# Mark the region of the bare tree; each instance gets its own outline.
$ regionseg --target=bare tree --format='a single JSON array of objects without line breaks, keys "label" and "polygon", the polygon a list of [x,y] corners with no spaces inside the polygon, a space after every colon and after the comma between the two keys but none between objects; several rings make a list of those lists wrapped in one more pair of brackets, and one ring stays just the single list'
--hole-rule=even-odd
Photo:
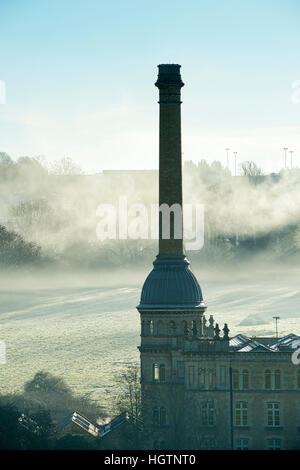
[{"label": "bare tree", "polygon": [[53,174],[60,175],[82,175],[84,172],[71,158],[67,157],[62,158],[62,159],[54,161],[53,163],[49,165],[49,172]]},{"label": "bare tree", "polygon": [[[125,411],[129,413],[131,428],[127,428],[127,433],[132,443],[134,449],[148,448],[150,441],[151,443],[152,430],[151,426],[148,426],[144,419],[143,413],[142,394],[140,378],[140,367],[137,365],[131,365],[121,371],[121,373],[115,376],[115,388],[116,392],[113,398],[113,408],[115,413],[121,413]],[[145,396],[143,396],[143,400],[145,400]]]},{"label": "bare tree", "polygon": [[254,184],[257,184],[263,181],[264,174],[261,168],[260,168],[252,161],[244,161],[241,166],[244,176],[247,176],[250,182]]}]

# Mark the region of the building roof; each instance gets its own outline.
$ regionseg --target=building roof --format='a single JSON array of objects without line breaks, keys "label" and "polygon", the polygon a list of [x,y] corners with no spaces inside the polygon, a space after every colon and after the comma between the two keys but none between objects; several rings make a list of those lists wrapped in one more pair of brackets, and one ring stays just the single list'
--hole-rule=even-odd
[{"label": "building roof", "polygon": [[158,258],[153,262],[154,268],[147,277],[142,289],[140,304],[138,308],[170,309],[181,308],[197,308],[205,310],[201,289],[195,277],[189,267],[189,263],[186,258],[182,257],[174,258]]},{"label": "building roof", "polygon": [[231,351],[240,352],[292,352],[296,349],[300,347],[300,337],[294,334],[290,334],[285,336],[281,338],[267,337],[259,337],[251,338],[241,334],[239,334],[231,338],[229,342],[229,347]]}]

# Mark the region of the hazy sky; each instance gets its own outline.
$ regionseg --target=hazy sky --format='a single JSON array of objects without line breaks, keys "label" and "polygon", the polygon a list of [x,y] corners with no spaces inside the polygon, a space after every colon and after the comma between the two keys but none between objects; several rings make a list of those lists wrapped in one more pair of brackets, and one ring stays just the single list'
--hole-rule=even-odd
[{"label": "hazy sky", "polygon": [[154,85],[157,73],[157,64],[173,62],[182,64],[183,90],[183,156],[185,160],[216,159],[226,162],[225,146],[237,151],[239,160],[253,160],[267,171],[282,169],[284,160],[282,147],[286,146],[295,151],[294,160],[300,167],[300,98],[292,100],[292,83],[300,79],[300,0],[74,0],[0,0],[0,79],[6,83],[6,104],[0,104],[0,151],[5,151],[15,158],[21,155],[44,155],[49,161],[66,156],[73,158],[87,172],[120,168],[158,168],[158,91]]}]

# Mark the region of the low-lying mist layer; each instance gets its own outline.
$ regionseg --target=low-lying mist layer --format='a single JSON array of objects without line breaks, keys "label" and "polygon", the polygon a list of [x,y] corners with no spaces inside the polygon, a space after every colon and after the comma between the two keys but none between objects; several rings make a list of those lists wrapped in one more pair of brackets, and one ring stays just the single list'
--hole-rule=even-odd
[{"label": "low-lying mist layer", "polygon": [[[119,197],[126,197],[128,206],[141,202],[150,210],[150,205],[158,202],[158,173],[154,171],[109,171],[87,176],[69,159],[64,159],[50,166],[41,158],[22,157],[15,163],[6,153],[0,153],[0,264],[8,266],[17,266],[30,263],[47,266],[58,263],[61,267],[104,268],[126,265],[142,265],[150,263],[157,249],[157,241],[144,239],[134,240],[98,240],[96,232],[99,217],[95,214],[99,204],[114,204],[118,216]],[[205,241],[203,249],[189,253],[195,263],[218,263],[241,261],[257,256],[264,259],[290,262],[299,261],[300,237],[300,169],[283,170],[278,174],[265,175],[251,162],[244,162],[241,175],[235,177],[217,161],[210,164],[203,160],[197,165],[187,161],[184,167],[184,203],[204,204],[205,216]]]}]

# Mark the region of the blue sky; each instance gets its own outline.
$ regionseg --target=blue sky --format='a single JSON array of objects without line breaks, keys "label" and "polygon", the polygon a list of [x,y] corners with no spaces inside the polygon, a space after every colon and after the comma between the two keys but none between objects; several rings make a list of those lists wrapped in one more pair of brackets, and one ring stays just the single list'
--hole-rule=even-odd
[{"label": "blue sky", "polygon": [[226,146],[237,152],[239,161],[252,159],[266,171],[278,171],[283,165],[283,146],[295,151],[294,160],[300,167],[300,100],[292,101],[292,83],[300,79],[300,2],[296,0],[150,0],[0,0],[0,79],[6,83],[6,103],[0,105],[0,151],[6,151],[14,158],[23,155],[43,155],[50,161],[67,156],[73,158],[87,173],[112,168],[158,168],[158,91],[154,85],[157,73],[157,64],[168,62],[181,63],[184,83],[182,117],[184,159],[198,161],[202,158],[226,162],[225,151]]}]

